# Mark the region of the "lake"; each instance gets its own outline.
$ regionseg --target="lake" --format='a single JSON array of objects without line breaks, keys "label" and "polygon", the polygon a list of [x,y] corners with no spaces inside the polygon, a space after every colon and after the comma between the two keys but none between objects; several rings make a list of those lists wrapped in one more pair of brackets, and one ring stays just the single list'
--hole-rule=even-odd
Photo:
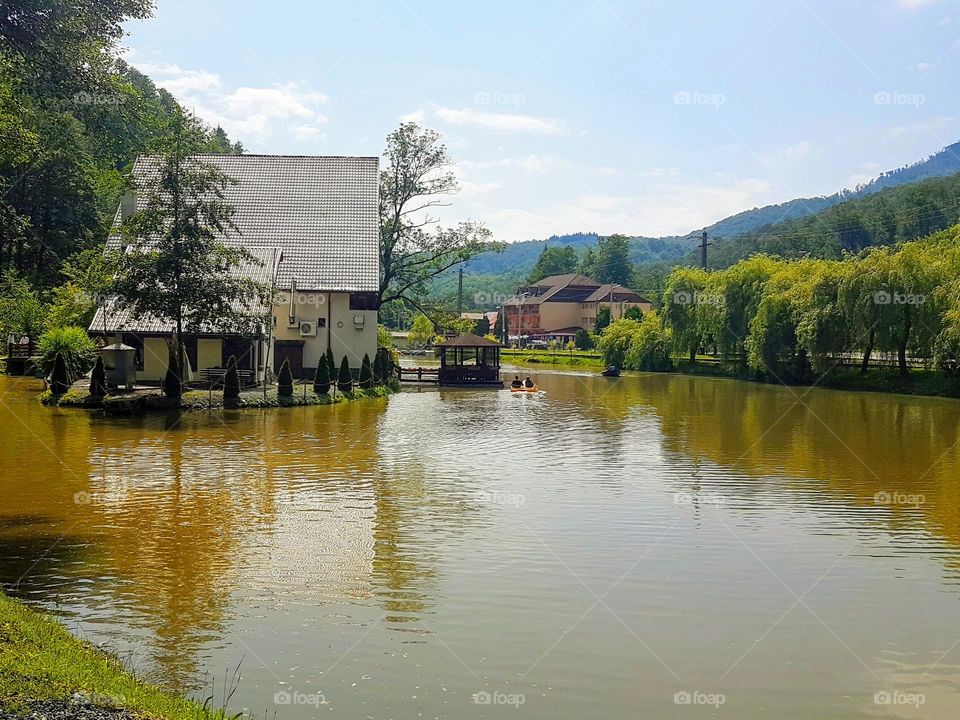
[{"label": "lake", "polygon": [[533,375],[544,393],[528,396],[495,391],[415,391],[335,406],[118,419],[38,405],[36,380],[0,377],[0,581],[7,592],[55,613],[76,633],[112,649],[140,672],[161,684],[219,698],[239,666],[240,679],[230,706],[283,718],[707,718],[957,717],[960,701],[960,401],[785,387],[670,375],[634,375],[612,380],[584,374],[541,371]]}]

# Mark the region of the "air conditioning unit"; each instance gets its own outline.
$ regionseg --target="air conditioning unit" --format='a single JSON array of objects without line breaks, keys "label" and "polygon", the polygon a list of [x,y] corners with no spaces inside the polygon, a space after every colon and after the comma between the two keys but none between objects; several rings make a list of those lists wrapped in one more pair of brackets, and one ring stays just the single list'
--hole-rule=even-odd
[{"label": "air conditioning unit", "polygon": [[312,321],[304,321],[299,324],[300,334],[301,337],[312,337],[317,335],[317,323]]}]

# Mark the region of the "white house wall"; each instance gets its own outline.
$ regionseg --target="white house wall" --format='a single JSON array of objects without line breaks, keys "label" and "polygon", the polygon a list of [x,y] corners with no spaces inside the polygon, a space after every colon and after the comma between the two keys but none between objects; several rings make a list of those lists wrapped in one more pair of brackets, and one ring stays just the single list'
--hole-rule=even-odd
[{"label": "white house wall", "polygon": [[[303,368],[316,368],[328,348],[328,337],[337,365],[346,354],[352,367],[359,367],[365,354],[372,360],[376,354],[378,313],[374,311],[350,310],[350,293],[322,293],[297,291],[294,296],[294,323],[290,323],[290,292],[280,292],[280,298],[274,308],[274,340],[303,341]],[[301,336],[299,324],[306,321],[317,323],[317,336]]]}]

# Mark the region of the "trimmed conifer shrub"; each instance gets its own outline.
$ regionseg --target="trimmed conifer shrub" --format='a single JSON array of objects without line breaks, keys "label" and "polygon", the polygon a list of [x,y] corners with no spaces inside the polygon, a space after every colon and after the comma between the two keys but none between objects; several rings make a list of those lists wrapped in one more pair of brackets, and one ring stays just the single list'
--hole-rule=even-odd
[{"label": "trimmed conifer shrub", "polygon": [[288,359],[284,359],[278,374],[278,395],[286,397],[292,397],[293,393],[293,378]]},{"label": "trimmed conifer shrub", "polygon": [[366,389],[373,387],[373,374],[369,356],[366,353],[363,358],[359,375],[359,384],[361,388]]},{"label": "trimmed conifer shrub", "polygon": [[351,392],[353,380],[348,359],[345,355],[340,366],[337,382],[338,389],[342,392]]},{"label": "trimmed conifer shrub", "polygon": [[162,384],[162,390],[165,396],[169,398],[180,398],[182,395],[181,360],[180,354],[176,341],[172,341],[168,343],[168,366]]},{"label": "trimmed conifer shrub", "polygon": [[317,369],[313,386],[313,390],[315,394],[320,395],[328,394],[330,389],[331,382],[331,378],[326,357],[320,359]]},{"label": "trimmed conifer shrub", "polygon": [[91,396],[97,398],[104,398],[107,394],[107,389],[104,364],[102,356],[98,356],[96,362],[92,371],[89,389]]},{"label": "trimmed conifer shrub", "polygon": [[60,395],[66,392],[69,388],[71,384],[66,362],[62,353],[57,352],[55,356],[51,374],[51,390],[54,395]]},{"label": "trimmed conifer shrub", "polygon": [[240,380],[235,356],[231,356],[227,363],[227,367],[224,379],[224,389],[223,387],[224,400],[235,400],[239,398],[240,394]]},{"label": "trimmed conifer shrub", "polygon": [[332,383],[338,376],[338,367],[335,361],[332,350],[328,345],[325,355],[330,379]]}]

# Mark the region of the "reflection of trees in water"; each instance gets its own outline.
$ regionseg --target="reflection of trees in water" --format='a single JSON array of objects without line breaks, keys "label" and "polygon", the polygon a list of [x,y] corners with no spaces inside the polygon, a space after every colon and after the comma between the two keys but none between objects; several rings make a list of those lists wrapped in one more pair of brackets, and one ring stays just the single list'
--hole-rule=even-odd
[{"label": "reflection of trees in water", "polygon": [[801,388],[783,388],[731,381],[665,376],[636,383],[642,391],[642,402],[652,407],[659,418],[665,448],[683,457],[684,464],[702,459],[758,477],[770,475],[819,479],[832,496],[853,507],[877,507],[874,498],[878,493],[923,496],[926,501],[917,507],[894,503],[888,506],[889,513],[879,514],[895,530],[915,530],[918,511],[930,524],[934,532],[953,545],[960,546],[960,496],[957,492],[957,471],[960,466],[959,403],[934,399]]}]

